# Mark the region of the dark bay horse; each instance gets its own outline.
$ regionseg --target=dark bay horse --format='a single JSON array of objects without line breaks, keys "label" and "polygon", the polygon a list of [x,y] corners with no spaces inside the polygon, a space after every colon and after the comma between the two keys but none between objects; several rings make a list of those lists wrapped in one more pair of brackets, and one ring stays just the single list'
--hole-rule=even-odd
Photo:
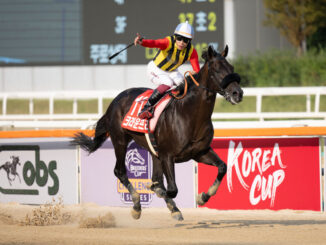
[{"label": "dark bay horse", "polygon": [[[182,99],[172,101],[159,118],[154,134],[157,143],[158,157],[152,154],[153,162],[153,170],[151,190],[164,199],[174,218],[182,220],[182,215],[173,200],[176,196],[178,191],[175,179],[175,172],[174,163],[183,162],[193,159],[198,162],[218,167],[218,173],[215,181],[206,193],[201,193],[197,198],[197,203],[201,205],[205,204],[211,196],[215,194],[227,170],[226,165],[210,147],[214,132],[211,117],[214,108],[217,92],[232,104],[237,104],[242,100],[243,92],[240,86],[240,77],[234,72],[233,67],[225,58],[228,52],[227,45],[221,54],[217,52],[210,46],[203,54],[205,62],[199,73],[195,77],[200,86],[196,86],[188,77],[189,86],[187,95]],[[106,112],[97,122],[94,139],[81,133],[77,134],[72,141],[73,144],[79,145],[90,153],[96,151],[110,135],[117,159],[114,171],[116,176],[130,192],[134,204],[132,214],[135,219],[139,218],[141,214],[140,196],[129,181],[126,172],[125,157],[128,143],[133,139],[136,143],[149,150],[144,134],[130,131],[121,127],[122,121],[136,97],[148,89],[145,88],[131,88],[120,93],[111,103]],[[163,174],[167,182],[167,190],[164,186]]]}]

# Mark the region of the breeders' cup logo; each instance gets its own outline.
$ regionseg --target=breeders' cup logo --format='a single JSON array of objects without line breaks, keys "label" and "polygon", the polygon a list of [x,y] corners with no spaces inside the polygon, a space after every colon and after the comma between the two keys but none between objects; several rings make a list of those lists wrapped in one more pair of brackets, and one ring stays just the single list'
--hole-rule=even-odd
[{"label": "breeders' cup logo", "polygon": [[146,173],[147,169],[147,166],[145,166],[145,160],[139,153],[137,148],[135,148],[130,150],[129,150],[126,155],[126,166],[128,171],[136,177],[140,177],[141,175]]},{"label": "breeders' cup logo", "polygon": [[[151,175],[152,171],[151,168],[152,164],[152,160],[149,152],[142,148],[133,141],[129,143],[126,155],[125,163],[127,170],[127,175],[130,182],[133,186],[136,191],[140,194],[140,201],[142,205],[148,205],[152,202],[153,192],[146,187],[148,183],[151,183]],[[118,179],[117,182],[117,189],[121,196],[122,201],[127,204],[132,204],[132,197],[128,191]]]}]

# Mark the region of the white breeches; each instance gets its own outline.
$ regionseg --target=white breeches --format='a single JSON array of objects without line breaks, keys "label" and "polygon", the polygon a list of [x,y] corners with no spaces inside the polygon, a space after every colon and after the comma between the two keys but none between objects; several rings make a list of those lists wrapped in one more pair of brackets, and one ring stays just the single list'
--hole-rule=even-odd
[{"label": "white breeches", "polygon": [[178,86],[183,80],[184,79],[182,74],[180,73],[178,69],[175,69],[175,70],[171,72],[165,71],[157,67],[153,61],[150,61],[147,67],[147,74],[149,77],[150,81],[156,85],[159,85],[164,84],[171,87],[175,85]]}]

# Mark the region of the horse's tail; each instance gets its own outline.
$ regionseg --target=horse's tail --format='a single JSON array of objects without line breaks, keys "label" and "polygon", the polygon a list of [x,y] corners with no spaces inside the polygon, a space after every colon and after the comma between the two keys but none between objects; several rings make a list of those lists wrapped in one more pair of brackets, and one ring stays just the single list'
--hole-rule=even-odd
[{"label": "horse's tail", "polygon": [[77,133],[73,138],[71,142],[72,145],[78,145],[83,149],[91,153],[95,152],[105,141],[109,136],[109,132],[106,129],[106,118],[104,114],[99,120],[96,125],[95,133],[95,137],[93,139],[90,137],[81,132]]}]

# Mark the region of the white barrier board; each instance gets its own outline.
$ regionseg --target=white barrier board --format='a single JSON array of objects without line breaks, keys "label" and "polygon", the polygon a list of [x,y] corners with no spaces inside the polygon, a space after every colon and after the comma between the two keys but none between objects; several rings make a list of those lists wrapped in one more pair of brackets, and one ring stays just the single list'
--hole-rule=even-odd
[{"label": "white barrier board", "polygon": [[47,202],[51,202],[53,197],[57,202],[60,196],[63,200],[64,204],[73,204],[78,203],[78,169],[76,148],[69,145],[69,138],[17,138],[13,139],[0,139],[0,202],[16,202],[28,204],[43,204]]}]

